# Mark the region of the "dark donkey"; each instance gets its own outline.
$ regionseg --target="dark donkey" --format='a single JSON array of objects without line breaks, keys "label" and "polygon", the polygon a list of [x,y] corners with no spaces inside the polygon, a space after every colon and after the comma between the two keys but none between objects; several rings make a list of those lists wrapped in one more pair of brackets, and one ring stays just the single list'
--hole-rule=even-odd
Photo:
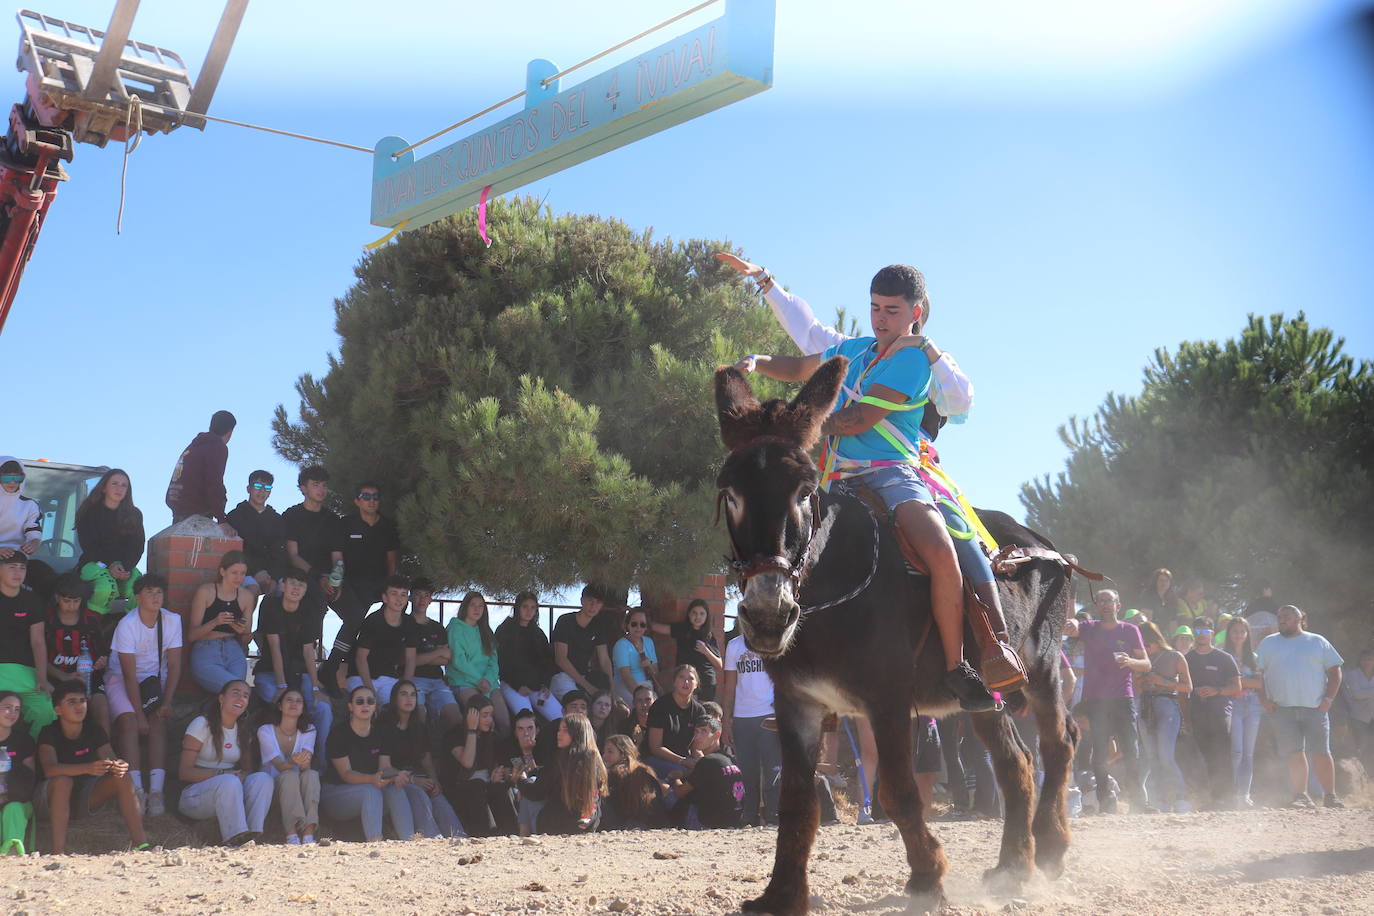
[{"label": "dark donkey", "polygon": [[[879,801],[902,834],[911,871],[906,890],[930,906],[940,903],[947,861],[925,822],[913,774],[910,733],[912,711],[939,717],[957,711],[957,702],[939,686],[944,668],[938,633],[932,628],[928,580],[909,575],[892,533],[859,500],[841,493],[818,494],[818,470],[808,453],[835,401],[847,365],[843,356],[824,362],[790,405],[778,399],[760,404],[743,375],[731,367],[717,371],[715,385],[722,440],[730,451],[717,480],[744,595],[737,620],[746,643],[761,656],[773,682],[783,761],[777,849],[771,880],[763,896],[742,905],[746,911],[786,914],[805,913],[809,902],[806,868],[819,820],[813,784],[823,717],[827,711],[867,715],[879,750]],[[1056,562],[1034,558],[998,584],[1013,644],[1021,647],[1029,682],[1023,692],[1035,711],[1045,775],[1038,806],[1031,817],[1035,790],[1029,749],[1022,743],[1009,717],[1000,711],[973,714],[976,732],[991,752],[1007,810],[999,861],[984,877],[1011,891],[1038,866],[1058,878],[1069,841],[1065,794],[1076,732],[1061,700],[1059,670],[1060,633],[1072,600],[1067,572]],[[981,516],[998,543],[1053,550],[1047,541],[999,512]]]}]

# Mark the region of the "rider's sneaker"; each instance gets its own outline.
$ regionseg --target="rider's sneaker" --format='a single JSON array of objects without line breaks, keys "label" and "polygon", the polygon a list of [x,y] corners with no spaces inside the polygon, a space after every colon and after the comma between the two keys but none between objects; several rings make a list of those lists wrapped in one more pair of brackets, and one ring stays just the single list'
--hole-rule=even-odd
[{"label": "rider's sneaker", "polygon": [[943,685],[959,702],[962,709],[970,711],[981,711],[993,709],[996,705],[996,701],[972,667],[965,661],[961,661],[957,667],[946,672],[943,677]]}]

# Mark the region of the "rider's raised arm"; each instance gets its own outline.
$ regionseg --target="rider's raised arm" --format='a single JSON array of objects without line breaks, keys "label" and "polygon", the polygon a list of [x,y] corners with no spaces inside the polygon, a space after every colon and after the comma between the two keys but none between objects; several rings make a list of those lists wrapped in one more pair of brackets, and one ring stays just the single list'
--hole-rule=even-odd
[{"label": "rider's raised arm", "polygon": [[783,381],[807,381],[821,364],[821,354],[798,357],[775,355],[751,354],[742,358],[734,367],[745,374],[756,371],[768,377]]},{"label": "rider's raised arm", "polygon": [[782,288],[777,282],[770,282],[764,291],[763,296],[775,317],[804,354],[817,354],[850,338],[819,321],[806,301]]}]

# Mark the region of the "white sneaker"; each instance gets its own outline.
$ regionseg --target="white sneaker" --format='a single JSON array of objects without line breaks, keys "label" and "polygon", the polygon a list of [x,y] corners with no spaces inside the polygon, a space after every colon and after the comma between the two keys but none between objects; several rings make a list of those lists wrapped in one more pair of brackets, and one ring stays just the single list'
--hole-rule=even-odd
[{"label": "white sneaker", "polygon": [[286,838],[286,845],[301,845],[301,838],[295,833],[289,833]]},{"label": "white sneaker", "polygon": [[871,809],[867,806],[860,808],[856,823],[861,826],[874,824],[875,822],[871,813]]},{"label": "white sneaker", "polygon": [[166,812],[163,793],[159,791],[148,793],[147,800],[146,811],[149,816],[163,816]]},{"label": "white sneaker", "polygon": [[1173,806],[1173,813],[1183,814],[1192,813],[1193,809],[1190,803],[1186,800],[1180,799],[1175,802]]}]

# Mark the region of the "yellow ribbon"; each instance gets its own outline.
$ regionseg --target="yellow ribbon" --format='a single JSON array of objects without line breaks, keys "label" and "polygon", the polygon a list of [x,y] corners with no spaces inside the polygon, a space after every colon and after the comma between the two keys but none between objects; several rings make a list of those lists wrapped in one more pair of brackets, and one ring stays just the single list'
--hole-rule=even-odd
[{"label": "yellow ribbon", "polygon": [[391,231],[381,238],[373,242],[364,245],[365,250],[374,250],[380,247],[389,241],[402,231],[403,231],[410,221],[408,218],[403,220],[392,229]]}]

